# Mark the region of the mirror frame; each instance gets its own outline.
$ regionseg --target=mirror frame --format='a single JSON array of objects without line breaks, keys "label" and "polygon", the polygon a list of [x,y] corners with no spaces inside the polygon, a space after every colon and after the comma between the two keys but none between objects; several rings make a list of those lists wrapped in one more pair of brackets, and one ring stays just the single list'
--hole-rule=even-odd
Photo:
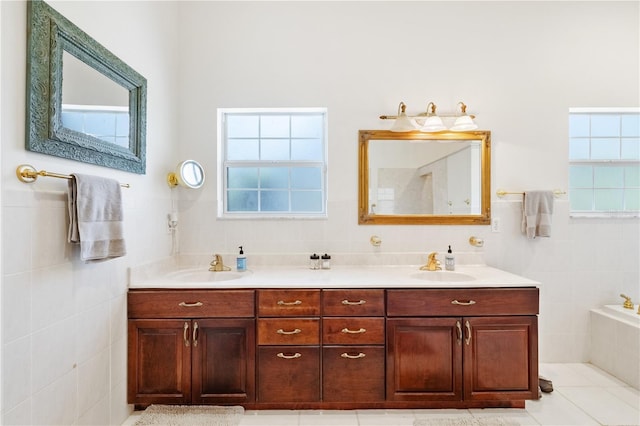
[{"label": "mirror frame", "polygon": [[[406,132],[393,132],[386,130],[359,130],[359,157],[358,180],[358,224],[367,225],[382,225],[386,224],[413,225],[429,224],[434,225],[489,225],[491,220],[490,212],[491,194],[490,195],[491,177],[490,168],[491,132],[482,130],[475,131],[457,132],[448,131],[444,132],[429,133],[416,131]],[[418,214],[396,215],[378,215],[369,213],[369,172],[368,149],[370,140],[479,140],[481,144],[481,214],[475,215],[422,215]]]},{"label": "mirror frame", "polygon": [[[141,174],[146,173],[146,118],[147,82],[145,78],[43,1],[34,0],[27,3],[28,44],[27,49],[27,79],[26,150]],[[129,92],[129,147],[125,148],[99,139],[95,137],[63,127],[61,118],[62,108],[62,51],[67,51],[93,69],[109,78]]]}]

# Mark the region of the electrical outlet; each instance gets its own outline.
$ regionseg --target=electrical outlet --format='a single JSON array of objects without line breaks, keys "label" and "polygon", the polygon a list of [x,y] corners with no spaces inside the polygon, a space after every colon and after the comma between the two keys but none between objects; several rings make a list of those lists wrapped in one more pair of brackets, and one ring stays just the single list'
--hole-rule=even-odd
[{"label": "electrical outlet", "polygon": [[497,233],[499,233],[501,230],[501,226],[500,219],[496,217],[493,217],[491,221],[491,228],[492,232]]}]

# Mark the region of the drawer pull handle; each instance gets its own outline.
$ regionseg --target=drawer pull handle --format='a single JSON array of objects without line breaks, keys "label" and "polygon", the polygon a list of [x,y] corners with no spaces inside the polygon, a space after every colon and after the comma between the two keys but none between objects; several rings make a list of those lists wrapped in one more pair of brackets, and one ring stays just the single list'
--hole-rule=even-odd
[{"label": "drawer pull handle", "polygon": [[366,356],[365,354],[360,352],[361,353],[355,354],[357,355],[352,355],[348,353],[342,353],[341,356],[342,358],[351,359],[358,359],[363,358]]},{"label": "drawer pull handle", "polygon": [[450,303],[456,305],[468,306],[476,304],[476,301],[472,300],[466,301],[462,301],[454,300]]},{"label": "drawer pull handle", "polygon": [[193,332],[193,336],[192,338],[194,347],[197,347],[198,343],[198,329],[199,327],[197,322],[194,322]]},{"label": "drawer pull handle", "polygon": [[190,345],[189,337],[188,335],[189,323],[187,322],[185,322],[183,328],[183,340],[185,347],[189,347]]},{"label": "drawer pull handle", "polygon": [[361,328],[358,330],[351,330],[347,328],[343,328],[341,331],[342,333],[349,334],[361,334],[366,332],[366,330],[365,328]]},{"label": "drawer pull handle", "polygon": [[277,302],[277,305],[284,306],[290,306],[301,305],[302,303],[302,301],[298,300],[296,300],[292,302],[286,302],[283,300],[281,300]]},{"label": "drawer pull handle", "polygon": [[201,302],[189,303],[185,302],[181,302],[180,301],[179,306],[184,307],[198,307],[203,306],[203,303]]},{"label": "drawer pull handle", "polygon": [[277,357],[284,359],[294,359],[299,358],[303,355],[302,354],[295,352],[297,353],[291,354],[285,354],[281,352],[277,354]]},{"label": "drawer pull handle", "polygon": [[278,329],[276,332],[279,334],[284,335],[292,335],[301,333],[302,331],[303,330],[297,328],[291,331],[286,331],[282,329]]},{"label": "drawer pull handle", "polygon": [[351,301],[345,299],[340,302],[344,305],[362,305],[366,303],[366,301],[365,300]]}]

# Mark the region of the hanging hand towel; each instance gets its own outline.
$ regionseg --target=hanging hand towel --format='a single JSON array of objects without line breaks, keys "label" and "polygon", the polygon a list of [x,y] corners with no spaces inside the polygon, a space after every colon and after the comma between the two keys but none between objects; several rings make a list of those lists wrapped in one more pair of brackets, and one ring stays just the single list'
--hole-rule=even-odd
[{"label": "hanging hand towel", "polygon": [[69,182],[69,207],[70,223],[68,237],[68,241],[72,243],[80,243],[80,256],[83,261],[92,261],[103,260],[123,256],[127,253],[123,233],[123,214],[120,182],[112,179],[80,174],[73,174]]},{"label": "hanging hand towel", "polygon": [[553,209],[554,196],[553,191],[525,191],[523,199],[523,206],[522,229],[523,233],[530,239],[537,237],[550,237],[551,231],[551,224]]}]

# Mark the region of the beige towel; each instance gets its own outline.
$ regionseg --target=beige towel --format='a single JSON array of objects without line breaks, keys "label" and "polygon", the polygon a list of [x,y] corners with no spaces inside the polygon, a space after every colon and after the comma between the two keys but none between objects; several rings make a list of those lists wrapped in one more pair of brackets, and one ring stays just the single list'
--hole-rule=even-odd
[{"label": "beige towel", "polygon": [[69,211],[70,221],[68,241],[72,243],[80,243],[80,256],[83,261],[92,261],[103,260],[123,256],[127,253],[123,233],[123,214],[120,182],[112,179],[80,174],[74,174],[69,182]]},{"label": "beige towel", "polygon": [[551,224],[553,209],[554,196],[553,191],[525,191],[523,200],[522,232],[530,239],[537,237],[550,237],[551,233]]}]

